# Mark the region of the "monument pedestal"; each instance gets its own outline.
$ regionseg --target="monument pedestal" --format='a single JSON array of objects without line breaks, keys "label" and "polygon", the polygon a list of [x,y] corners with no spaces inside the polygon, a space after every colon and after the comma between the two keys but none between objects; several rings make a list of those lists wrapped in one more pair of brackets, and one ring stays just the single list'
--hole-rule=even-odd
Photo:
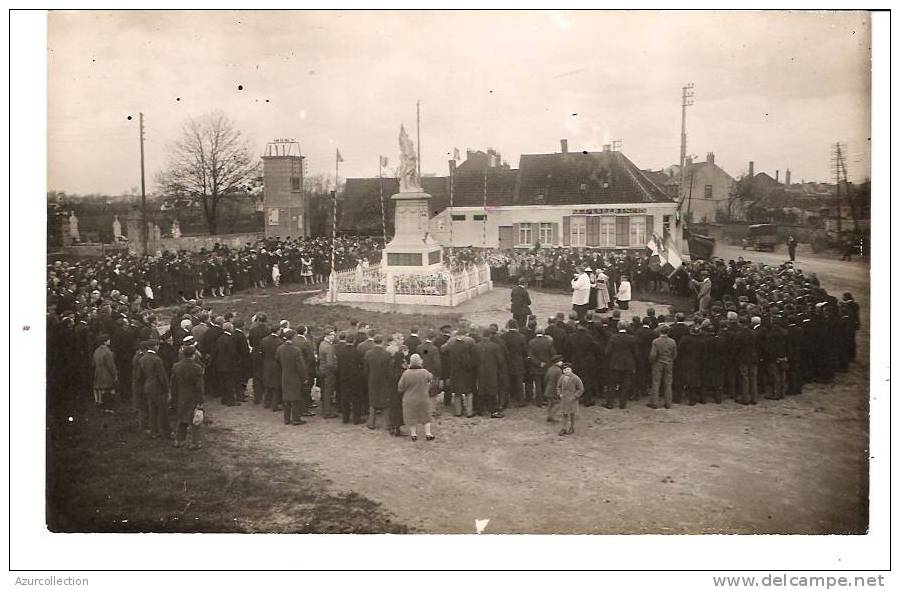
[{"label": "monument pedestal", "polygon": [[431,196],[424,192],[401,192],[391,197],[395,204],[395,235],[382,252],[382,266],[386,273],[421,274],[431,274],[445,269],[443,263],[443,250],[440,244],[429,235],[429,216],[428,203]]}]

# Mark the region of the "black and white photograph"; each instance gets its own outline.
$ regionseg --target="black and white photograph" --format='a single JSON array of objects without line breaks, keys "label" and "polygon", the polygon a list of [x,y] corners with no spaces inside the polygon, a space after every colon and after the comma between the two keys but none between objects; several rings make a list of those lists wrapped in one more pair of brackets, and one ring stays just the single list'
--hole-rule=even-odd
[{"label": "black and white photograph", "polygon": [[[159,543],[152,559],[64,561],[69,569],[552,569],[766,569],[765,557],[784,570],[792,547],[828,543],[794,568],[827,569],[858,564],[890,563],[886,553],[862,549],[887,534],[890,412],[887,341],[890,322],[886,117],[886,91],[873,92],[877,13],[866,10],[453,10],[53,10],[22,15],[42,26],[31,78],[43,85],[36,109],[46,153],[30,153],[40,172],[30,191],[10,199],[11,371],[10,402],[10,482],[26,462],[38,512],[26,527],[55,548],[84,543]],[[422,545],[415,559],[316,561],[249,549],[193,565],[177,554],[210,543],[317,546],[392,547],[400,539],[439,540],[472,550],[485,538],[534,544],[514,557],[460,556]],[[601,560],[540,548],[570,541]],[[630,546],[622,563],[608,553],[619,542]],[[16,142],[10,139],[11,171],[16,184]],[[28,250],[25,282],[14,272]],[[728,557],[701,561],[710,546]],[[714,585],[751,588],[759,580]]]}]

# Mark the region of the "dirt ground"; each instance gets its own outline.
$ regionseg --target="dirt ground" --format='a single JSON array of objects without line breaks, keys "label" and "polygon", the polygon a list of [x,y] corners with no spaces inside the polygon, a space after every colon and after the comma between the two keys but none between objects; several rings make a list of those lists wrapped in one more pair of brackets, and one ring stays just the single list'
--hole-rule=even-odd
[{"label": "dirt ground", "polygon": [[[436,442],[389,437],[382,428],[377,431],[314,417],[303,427],[284,427],[280,415],[250,404],[228,410],[214,406],[216,421],[238,434],[248,444],[323,475],[338,494],[353,491],[378,502],[412,529],[433,533],[474,533],[476,520],[489,520],[484,533],[863,533],[867,527],[868,365],[868,266],[861,262],[848,263],[822,257],[803,258],[797,263],[806,273],[815,272],[829,292],[852,291],[861,305],[864,325],[858,336],[859,359],[849,372],[838,376],[833,385],[807,385],[802,396],[779,401],[762,400],[758,406],[740,406],[728,400],[721,405],[675,406],[669,411],[653,410],[633,401],[625,411],[582,407],[574,437],[561,437],[538,408],[512,409],[504,420],[455,418],[446,413],[435,422]],[[501,289],[454,310],[480,324],[507,319],[507,290]],[[535,311],[541,318],[569,307],[566,294],[536,294]],[[784,253],[758,253],[720,246],[717,256],[781,263]]]}]

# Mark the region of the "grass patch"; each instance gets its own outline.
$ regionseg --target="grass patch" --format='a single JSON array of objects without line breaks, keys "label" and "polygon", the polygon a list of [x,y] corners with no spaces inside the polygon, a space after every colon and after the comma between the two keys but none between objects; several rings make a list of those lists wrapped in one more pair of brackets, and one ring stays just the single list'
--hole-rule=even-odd
[{"label": "grass patch", "polygon": [[[317,293],[292,293],[305,287],[300,285],[289,285],[276,289],[271,288],[267,290],[255,289],[241,292],[232,299],[221,300],[214,298],[204,300],[217,314],[232,310],[247,322],[254,313],[265,312],[271,324],[287,318],[293,327],[300,324],[310,326],[314,333],[319,333],[321,328],[328,326],[344,329],[348,327],[351,319],[374,326],[384,334],[398,331],[406,332],[412,327],[418,327],[422,333],[432,327],[436,329],[445,324],[455,325],[462,316],[458,313],[430,315],[411,313],[394,313],[369,311],[345,305],[311,305],[304,302]],[[175,307],[159,311],[163,321],[175,312]],[[410,305],[410,312],[415,308]]]},{"label": "grass patch", "polygon": [[135,413],[128,408],[114,414],[104,414],[88,409],[73,421],[51,419],[48,423],[47,492],[47,526],[52,532],[249,532],[276,533],[410,533],[407,527],[394,521],[380,505],[355,493],[338,494],[328,491],[326,482],[309,467],[270,458],[263,450],[242,443],[232,431],[209,424],[204,445],[201,450],[175,449],[169,440],[152,440],[137,429]]}]

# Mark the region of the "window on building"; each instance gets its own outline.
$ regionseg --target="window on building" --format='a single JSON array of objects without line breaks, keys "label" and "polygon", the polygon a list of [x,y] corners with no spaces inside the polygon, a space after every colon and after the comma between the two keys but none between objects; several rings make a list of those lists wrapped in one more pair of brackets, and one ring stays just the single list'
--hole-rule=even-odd
[{"label": "window on building", "polygon": [[705,185],[704,190],[704,198],[709,199],[713,198],[713,189],[712,185]]},{"label": "window on building", "polygon": [[629,245],[633,247],[646,245],[647,241],[646,234],[646,216],[634,216],[630,218],[629,233]]},{"label": "window on building", "polygon": [[297,191],[301,190],[300,181],[300,177],[298,176],[292,176],[291,179],[291,186],[292,190]]},{"label": "window on building", "polygon": [[452,215],[451,216],[451,221],[465,221],[466,219],[466,215],[454,214]]},{"label": "window on building", "polygon": [[269,208],[268,213],[268,225],[279,225],[279,208]]},{"label": "window on building", "polygon": [[478,215],[473,215],[473,220],[476,221],[486,221],[487,217],[486,215],[482,214],[476,214]]},{"label": "window on building", "polygon": [[582,247],[586,246],[586,217],[580,216],[573,216],[570,220],[570,245],[576,247]]},{"label": "window on building", "polygon": [[541,223],[539,229],[539,241],[541,245],[547,245],[552,244],[553,240],[553,223]]},{"label": "window on building", "polygon": [[611,216],[605,216],[600,218],[599,247],[614,247],[616,244],[616,218]]},{"label": "window on building", "polygon": [[532,230],[530,223],[520,223],[519,226],[519,230],[518,243],[521,245],[529,245],[533,243]]},{"label": "window on building", "polygon": [[665,237],[670,232],[671,224],[671,216],[669,215],[664,215],[663,218],[663,233]]}]

